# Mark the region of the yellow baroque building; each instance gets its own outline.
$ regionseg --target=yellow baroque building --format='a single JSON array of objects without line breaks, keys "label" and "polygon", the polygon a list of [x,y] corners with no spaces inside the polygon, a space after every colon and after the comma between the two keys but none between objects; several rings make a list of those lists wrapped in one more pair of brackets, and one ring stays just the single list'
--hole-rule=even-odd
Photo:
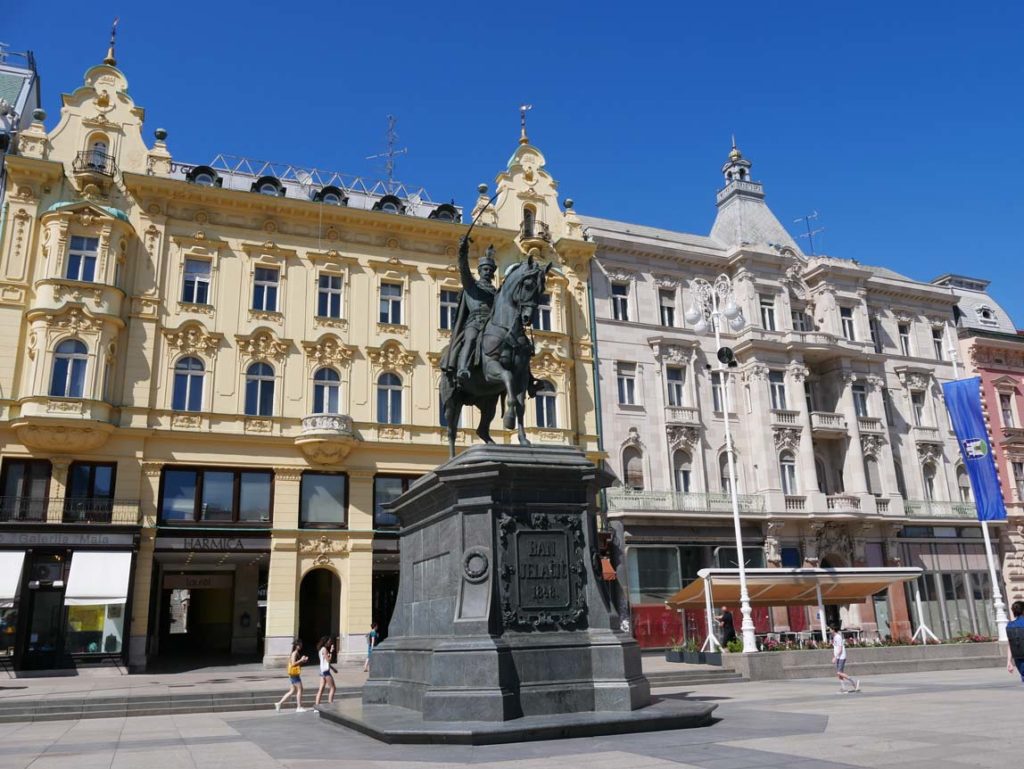
[{"label": "yellow baroque building", "polygon": [[[447,343],[460,278],[455,263],[457,242],[467,228],[455,206],[426,203],[423,196],[272,166],[195,166],[174,161],[161,129],[151,147],[142,138],[144,110],[136,106],[111,51],[74,92],[63,96],[59,122],[48,131],[41,111],[8,157],[0,240],[0,484],[0,655],[17,669],[42,669],[115,662],[135,670],[185,657],[282,660],[295,636],[311,647],[320,635],[338,636],[343,655],[361,659],[371,621],[385,630],[397,586],[397,524],[380,506],[448,456],[438,397],[439,358]],[[534,374],[549,383],[527,409],[532,441],[578,445],[599,456],[588,279],[593,248],[568,200],[559,205],[555,183],[524,132],[506,168],[497,176],[497,202],[480,186],[472,259],[493,243],[500,272],[534,248],[557,266],[549,280],[550,302],[536,313]],[[466,408],[457,443],[473,444],[476,412]],[[509,443],[515,436],[496,428],[495,440]]]}]

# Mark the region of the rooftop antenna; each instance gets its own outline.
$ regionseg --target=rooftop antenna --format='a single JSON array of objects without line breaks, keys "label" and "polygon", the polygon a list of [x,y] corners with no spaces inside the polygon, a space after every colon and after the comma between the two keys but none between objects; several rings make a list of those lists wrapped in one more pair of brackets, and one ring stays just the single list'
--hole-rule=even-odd
[{"label": "rooftop antenna", "polygon": [[817,220],[819,216],[818,211],[813,211],[811,214],[795,219],[793,223],[804,223],[806,228],[806,232],[799,235],[800,238],[807,238],[809,243],[809,255],[815,255],[813,240],[814,236],[824,231],[826,227],[821,227],[814,229],[811,228],[811,222]]},{"label": "rooftop antenna", "polygon": [[522,145],[529,143],[526,130],[526,113],[533,108],[533,104],[520,104],[521,130],[521,135],[518,143]]},{"label": "rooftop antenna", "polygon": [[408,153],[408,148],[395,149],[395,145],[397,141],[398,137],[395,127],[397,120],[393,115],[388,115],[387,144],[387,148],[385,152],[369,156],[365,159],[370,160],[384,158],[385,162],[384,166],[387,183],[387,189],[390,194],[394,194],[394,169],[396,156]]}]

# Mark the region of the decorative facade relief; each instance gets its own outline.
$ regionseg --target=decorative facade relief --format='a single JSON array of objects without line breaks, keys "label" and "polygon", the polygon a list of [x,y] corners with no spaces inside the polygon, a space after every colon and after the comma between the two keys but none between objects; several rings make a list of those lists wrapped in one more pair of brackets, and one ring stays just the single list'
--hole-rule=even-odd
[{"label": "decorative facade relief", "polygon": [[795,451],[799,446],[802,430],[793,428],[774,428],[773,434],[776,451]]},{"label": "decorative facade relief", "polygon": [[218,348],[223,338],[223,334],[207,332],[200,323],[188,323],[175,330],[165,330],[164,335],[168,345],[172,349],[183,355],[196,355],[215,356]]},{"label": "decorative facade relief", "polygon": [[398,340],[388,340],[380,348],[367,348],[366,353],[373,366],[377,369],[392,369],[410,372],[415,364],[416,354],[406,349]]},{"label": "decorative facade relief", "polygon": [[301,554],[313,556],[313,565],[318,566],[328,566],[334,557],[348,554],[350,550],[349,540],[333,539],[324,534],[319,537],[302,539],[298,543],[298,550]]},{"label": "decorative facade relief", "polygon": [[249,336],[236,336],[239,351],[241,355],[253,361],[264,360],[273,360],[280,362],[286,358],[289,350],[289,343],[279,339],[268,329],[256,332]]},{"label": "decorative facade relief", "polygon": [[929,442],[917,442],[917,448],[918,458],[922,463],[931,462],[941,462],[943,457],[943,448],[941,444]]},{"label": "decorative facade relief", "polygon": [[698,445],[700,434],[698,428],[691,426],[685,426],[673,425],[667,427],[666,432],[669,446],[674,450],[680,448],[692,448]]},{"label": "decorative facade relief", "polygon": [[325,335],[315,342],[303,342],[302,347],[311,367],[330,366],[344,367],[349,365],[353,358],[356,349],[346,346],[336,337],[332,335]]},{"label": "decorative facade relief", "polygon": [[884,438],[880,435],[868,434],[861,434],[860,438],[862,451],[865,457],[878,457],[885,442]]}]

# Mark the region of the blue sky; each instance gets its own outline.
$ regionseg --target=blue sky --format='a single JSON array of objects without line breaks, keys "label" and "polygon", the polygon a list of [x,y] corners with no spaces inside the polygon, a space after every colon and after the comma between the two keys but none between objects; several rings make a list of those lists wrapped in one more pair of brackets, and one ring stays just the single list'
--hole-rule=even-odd
[{"label": "blue sky", "polygon": [[882,265],[925,280],[951,270],[993,280],[993,294],[1024,327],[1024,262],[1019,228],[1024,219],[1023,2],[793,2],[551,3],[315,3],[207,2],[89,4],[61,2],[11,4],[0,37],[15,50],[35,50],[52,127],[62,93],[77,87],[86,68],[103,57],[111,17],[121,15],[117,55],[135,101],[147,109],[147,140],[155,127],[166,127],[173,156],[185,162],[205,162],[222,152],[371,176],[382,175],[381,163],[364,159],[383,149],[387,114],[394,114],[406,156],[398,158],[396,179],[427,188],[433,198],[471,205],[478,182],[492,182],[516,145],[519,103],[531,102],[530,137],[546,155],[549,169],[581,213],[698,233],[710,231],[722,164],[733,132],[779,219],[796,234],[794,219],[815,210],[820,214],[816,251]]}]

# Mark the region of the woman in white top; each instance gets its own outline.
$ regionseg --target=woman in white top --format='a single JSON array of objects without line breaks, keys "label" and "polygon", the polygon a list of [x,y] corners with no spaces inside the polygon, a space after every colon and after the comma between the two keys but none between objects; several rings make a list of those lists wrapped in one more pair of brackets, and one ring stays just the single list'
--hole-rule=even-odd
[{"label": "woman in white top", "polygon": [[832,643],[833,647],[833,661],[836,668],[837,676],[840,682],[840,693],[848,693],[847,682],[853,682],[854,687],[852,691],[860,691],[860,684],[859,679],[855,679],[845,673],[845,665],[847,658],[846,648],[844,639],[838,627],[833,626],[831,629],[833,633]]},{"label": "woman in white top", "polygon": [[320,668],[320,683],[314,705],[319,707],[325,686],[328,690],[328,703],[333,705],[336,689],[336,685],[332,674],[333,670],[330,663],[335,644],[331,638],[324,635],[317,644]]}]

